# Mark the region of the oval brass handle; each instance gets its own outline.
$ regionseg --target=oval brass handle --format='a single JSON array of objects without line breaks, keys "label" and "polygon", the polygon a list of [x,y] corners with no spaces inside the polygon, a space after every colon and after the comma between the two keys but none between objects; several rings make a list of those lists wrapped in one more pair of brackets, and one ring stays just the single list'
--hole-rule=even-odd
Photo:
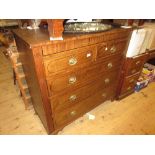
[{"label": "oval brass handle", "polygon": [[89,57],[91,57],[92,53],[90,52],[86,54],[87,59]]},{"label": "oval brass handle", "polygon": [[73,76],[69,78],[69,84],[74,84],[76,82],[76,78],[77,77]]},{"label": "oval brass handle", "polygon": [[136,64],[137,65],[142,61],[137,61]]},{"label": "oval brass handle", "polygon": [[114,46],[113,45],[110,49],[111,53],[114,53],[116,51],[116,47]]},{"label": "oval brass handle", "polygon": [[112,63],[108,63],[108,65],[107,65],[109,69],[113,67]]},{"label": "oval brass handle", "polygon": [[75,101],[77,98],[77,96],[75,95],[71,95],[69,98],[70,101]]},{"label": "oval brass handle", "polygon": [[102,93],[102,97],[106,98],[105,97],[107,96],[106,93]]},{"label": "oval brass handle", "polygon": [[127,90],[131,90],[131,89],[130,85],[127,89]]},{"label": "oval brass handle", "polygon": [[77,59],[73,57],[74,58],[70,58],[69,61],[69,65],[71,65],[71,66],[76,64],[77,63]]},{"label": "oval brass handle", "polygon": [[131,72],[132,74],[136,72],[136,69],[133,69]]},{"label": "oval brass handle", "polygon": [[108,84],[110,81],[110,79],[108,78],[105,79],[105,84]]},{"label": "oval brass handle", "polygon": [[108,49],[108,47],[105,47],[105,51],[109,50]]},{"label": "oval brass handle", "polygon": [[71,116],[75,116],[76,115],[76,111],[71,111],[70,114]]},{"label": "oval brass handle", "polygon": [[132,79],[128,82],[130,83],[134,82],[134,79]]}]

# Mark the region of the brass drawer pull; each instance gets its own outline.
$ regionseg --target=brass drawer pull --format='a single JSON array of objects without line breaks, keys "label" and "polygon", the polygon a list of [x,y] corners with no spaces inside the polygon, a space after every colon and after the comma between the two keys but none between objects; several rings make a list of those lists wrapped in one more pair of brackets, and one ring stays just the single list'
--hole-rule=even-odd
[{"label": "brass drawer pull", "polygon": [[105,79],[105,84],[108,84],[110,81],[110,79],[108,78]]},{"label": "brass drawer pull", "polygon": [[74,76],[72,77],[70,77],[69,80],[69,84],[74,84],[76,81],[76,77]]},{"label": "brass drawer pull", "polygon": [[71,95],[69,98],[70,101],[75,101],[77,98],[77,96],[75,95]]},{"label": "brass drawer pull", "polygon": [[105,92],[104,94],[103,92],[102,97],[106,98],[107,96]]},{"label": "brass drawer pull", "polygon": [[137,61],[136,64],[137,65],[142,61]]},{"label": "brass drawer pull", "polygon": [[76,111],[71,111],[70,114],[71,116],[75,116],[76,115]]},{"label": "brass drawer pull", "polygon": [[108,65],[107,65],[109,69],[113,67],[112,63],[108,63]]},{"label": "brass drawer pull", "polygon": [[135,82],[134,81],[134,79],[132,79],[128,82],[131,83]]},{"label": "brass drawer pull", "polygon": [[110,49],[111,53],[112,53],[116,52],[116,47],[114,46],[113,45]]},{"label": "brass drawer pull", "polygon": [[71,66],[76,64],[77,63],[77,59],[73,57],[74,58],[70,58],[69,61],[69,65],[71,65]]},{"label": "brass drawer pull", "polygon": [[131,88],[130,85],[127,89],[128,91],[132,89]]},{"label": "brass drawer pull", "polygon": [[136,69],[133,69],[131,72],[132,74],[136,72]]},{"label": "brass drawer pull", "polygon": [[86,55],[87,59],[89,57],[91,57],[92,53],[90,52],[91,53],[87,53]]},{"label": "brass drawer pull", "polygon": [[105,47],[105,51],[109,50],[108,49],[108,47]]}]

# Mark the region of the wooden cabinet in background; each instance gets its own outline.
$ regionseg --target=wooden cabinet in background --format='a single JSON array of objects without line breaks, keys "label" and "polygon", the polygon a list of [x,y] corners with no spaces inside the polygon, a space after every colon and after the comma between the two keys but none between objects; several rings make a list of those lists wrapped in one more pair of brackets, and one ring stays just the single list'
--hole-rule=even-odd
[{"label": "wooden cabinet in background", "polygon": [[102,33],[71,35],[67,34],[63,35],[63,40],[55,41],[50,41],[49,38],[48,31],[44,30],[14,30],[14,34],[18,50],[20,54],[20,59],[23,65],[24,70],[32,99],[33,105],[44,125],[48,133],[55,133],[62,129],[65,126],[77,118],[83,115],[87,112],[93,109],[93,108],[107,100],[114,100],[116,96],[119,79],[119,75],[121,70],[121,66],[126,53],[127,45],[131,30],[129,29],[116,28]]}]

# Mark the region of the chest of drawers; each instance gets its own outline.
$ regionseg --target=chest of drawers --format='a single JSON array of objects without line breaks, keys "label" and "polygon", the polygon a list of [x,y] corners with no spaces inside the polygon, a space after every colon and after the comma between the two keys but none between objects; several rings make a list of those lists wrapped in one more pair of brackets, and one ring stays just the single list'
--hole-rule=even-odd
[{"label": "chest of drawers", "polygon": [[118,98],[120,99],[129,95],[134,92],[135,86],[136,83],[141,73],[143,66],[147,59],[148,59],[149,55],[148,53],[143,53],[145,54],[142,54],[129,58],[124,59],[124,65],[122,67],[122,74],[120,80],[120,85],[119,83],[120,89],[118,92]]},{"label": "chest of drawers", "polygon": [[107,100],[114,100],[116,96],[117,88],[122,61],[126,51],[127,45],[131,30],[118,28],[105,32],[93,34],[79,35],[64,35],[62,41],[49,41],[49,36],[47,31],[43,30],[14,30],[14,34],[18,50],[20,54],[20,59],[22,63],[31,96],[34,108],[44,125],[48,133],[55,133],[62,129],[63,127],[92,109],[96,106]]}]

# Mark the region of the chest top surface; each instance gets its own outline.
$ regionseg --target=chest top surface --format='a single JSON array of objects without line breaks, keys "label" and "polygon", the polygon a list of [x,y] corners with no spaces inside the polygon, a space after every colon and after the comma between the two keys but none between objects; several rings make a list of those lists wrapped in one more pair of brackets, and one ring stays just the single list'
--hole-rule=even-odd
[{"label": "chest top surface", "polygon": [[63,34],[63,40],[51,41],[50,42],[48,30],[42,29],[31,30],[25,29],[17,29],[13,30],[13,33],[23,40],[32,47],[38,46],[47,45],[53,44],[60,43],[68,41],[78,40],[81,39],[85,39],[93,37],[98,37],[104,35],[106,38],[106,35],[117,34],[127,33],[131,31],[131,29],[115,28],[114,29],[103,32],[94,33],[88,34]]}]

